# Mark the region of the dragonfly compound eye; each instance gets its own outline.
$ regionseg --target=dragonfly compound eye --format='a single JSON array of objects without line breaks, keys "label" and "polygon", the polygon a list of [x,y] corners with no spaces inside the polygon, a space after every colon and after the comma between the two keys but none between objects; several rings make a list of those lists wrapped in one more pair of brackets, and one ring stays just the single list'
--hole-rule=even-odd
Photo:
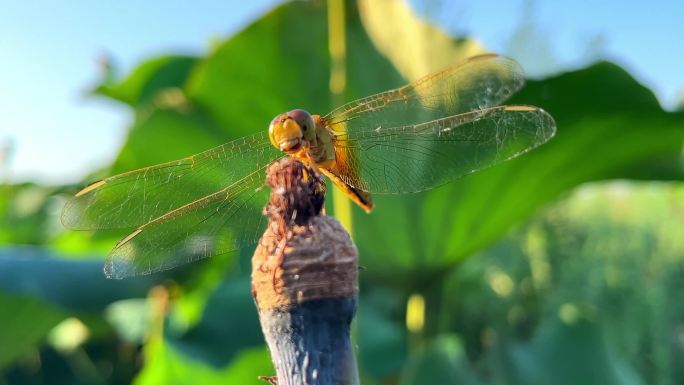
[{"label": "dragonfly compound eye", "polygon": [[314,122],[312,116],[307,111],[300,109],[294,109],[296,110],[289,111],[286,115],[297,123],[301,128],[306,137],[308,132],[313,131],[314,127]]}]

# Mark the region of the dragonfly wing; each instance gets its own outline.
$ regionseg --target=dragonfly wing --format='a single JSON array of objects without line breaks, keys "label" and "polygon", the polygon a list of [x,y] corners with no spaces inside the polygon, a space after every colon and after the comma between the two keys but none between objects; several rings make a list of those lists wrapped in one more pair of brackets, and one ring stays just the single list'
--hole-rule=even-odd
[{"label": "dragonfly wing", "polygon": [[211,256],[234,251],[242,246],[256,241],[266,227],[266,219],[260,212],[266,199],[267,190],[263,188],[266,167],[262,167],[229,186],[212,194],[172,211],[141,226],[128,236],[119,242],[108,256],[105,263],[105,273],[108,277],[120,279],[130,276],[149,274],[155,272],[170,269],[179,265]]},{"label": "dragonfly wing", "polygon": [[354,187],[373,193],[404,193],[420,191],[435,187],[468,174],[515,157],[548,141],[555,133],[555,122],[549,114],[535,106],[520,106],[510,105],[477,110],[423,123],[386,128],[382,127],[351,130],[345,133],[337,133],[335,137],[336,159],[338,164],[334,172],[345,182]]},{"label": "dragonfly wing", "polygon": [[68,228],[82,230],[128,228],[140,226],[178,208],[221,190],[232,183],[240,180],[254,171],[262,168],[283,154],[271,146],[266,131],[238,139],[190,157],[124,173],[101,180],[86,187],[67,203],[62,214],[62,222]]},{"label": "dragonfly wing", "polygon": [[403,87],[353,101],[334,110],[323,118],[326,123],[334,132],[353,131],[360,129],[395,127],[415,124],[500,105],[524,85],[524,73],[519,64],[510,58],[489,54],[471,58],[460,64],[426,76]]}]

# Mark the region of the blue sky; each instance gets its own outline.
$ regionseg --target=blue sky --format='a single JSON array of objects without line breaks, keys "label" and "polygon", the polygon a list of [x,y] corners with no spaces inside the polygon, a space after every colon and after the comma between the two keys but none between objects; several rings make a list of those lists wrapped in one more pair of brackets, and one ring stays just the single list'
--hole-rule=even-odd
[{"label": "blue sky", "polygon": [[[207,51],[211,39],[228,37],[272,7],[279,0],[223,1],[92,1],[78,0],[68,2],[49,0],[38,3],[0,0],[0,106],[0,147],[11,145],[14,154],[0,175],[13,181],[36,180],[48,183],[62,183],[78,181],[88,172],[111,161],[122,144],[132,114],[124,106],[98,99],[84,98],[84,91],[98,79],[97,57],[104,53],[110,54],[125,73],[145,58],[164,53],[191,53],[200,55]],[[607,58],[621,64],[642,82],[654,90],[665,107],[673,108],[684,92],[684,45],[680,40],[684,35],[684,1],[606,1],[512,0],[506,1],[480,0],[430,2],[426,5],[417,0],[411,0],[419,9],[450,32],[470,35],[481,41],[489,50],[513,55],[535,77],[561,70],[579,67],[597,58]],[[511,39],[514,35],[534,38],[513,49]]]}]

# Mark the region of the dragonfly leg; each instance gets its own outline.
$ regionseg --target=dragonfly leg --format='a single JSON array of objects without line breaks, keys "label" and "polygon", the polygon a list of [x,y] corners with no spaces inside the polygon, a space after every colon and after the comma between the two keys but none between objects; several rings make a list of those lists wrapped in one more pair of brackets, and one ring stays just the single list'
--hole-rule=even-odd
[{"label": "dragonfly leg", "polygon": [[276,385],[278,384],[276,376],[258,376],[257,378],[261,380],[265,381],[271,384],[272,385]]}]

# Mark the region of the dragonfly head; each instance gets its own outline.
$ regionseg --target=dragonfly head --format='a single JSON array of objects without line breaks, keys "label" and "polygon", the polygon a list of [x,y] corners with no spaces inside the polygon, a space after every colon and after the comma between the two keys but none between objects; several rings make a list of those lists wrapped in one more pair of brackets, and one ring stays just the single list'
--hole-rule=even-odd
[{"label": "dragonfly head", "polygon": [[299,108],[277,116],[273,119],[269,127],[269,137],[272,144],[281,151],[288,152],[293,152],[299,150],[302,146],[307,145],[315,139],[315,125],[312,116],[307,112]]}]

